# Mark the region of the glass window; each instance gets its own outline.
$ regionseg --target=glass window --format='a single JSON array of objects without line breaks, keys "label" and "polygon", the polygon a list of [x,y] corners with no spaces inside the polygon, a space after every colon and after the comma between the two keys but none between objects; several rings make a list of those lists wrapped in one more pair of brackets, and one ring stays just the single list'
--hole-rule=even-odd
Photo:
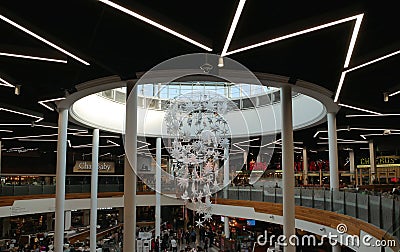
[{"label": "glass window", "polygon": [[162,85],[161,87],[160,94],[160,98],[162,99],[166,99],[170,98],[168,96],[168,85]]},{"label": "glass window", "polygon": [[153,84],[144,84],[143,87],[143,95],[147,97],[152,97],[153,95]]},{"label": "glass window", "polygon": [[246,97],[250,96],[250,85],[248,84],[242,84],[240,85],[241,89],[241,97]]},{"label": "glass window", "polygon": [[168,86],[168,92],[169,92],[168,96],[169,96],[168,98],[172,99],[178,96],[179,94],[179,87],[180,86],[171,84],[169,85]]},{"label": "glass window", "polygon": [[126,98],[126,94],[122,92],[118,91],[115,91],[115,101],[122,103],[125,103]]},{"label": "glass window", "polygon": [[240,96],[240,87],[236,85],[232,86],[231,87],[230,94],[230,98],[239,98]]},{"label": "glass window", "polygon": [[114,99],[113,94],[113,90],[107,90],[102,92],[102,96],[103,96],[109,99]]}]

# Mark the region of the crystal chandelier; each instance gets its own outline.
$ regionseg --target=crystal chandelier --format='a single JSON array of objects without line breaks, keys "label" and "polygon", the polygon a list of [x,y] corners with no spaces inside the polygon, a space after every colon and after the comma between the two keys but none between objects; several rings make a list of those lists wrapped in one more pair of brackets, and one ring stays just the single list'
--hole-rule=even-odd
[{"label": "crystal chandelier", "polygon": [[204,221],[208,221],[212,218],[211,211],[211,195],[215,192],[221,190],[222,184],[222,174],[219,174],[220,170],[220,166],[226,158],[230,143],[229,139],[230,133],[228,124],[224,118],[224,115],[234,108],[232,102],[214,92],[208,91],[206,92],[195,92],[189,93],[172,100],[165,115],[165,120],[167,129],[167,133],[171,139],[170,154],[173,159],[172,171],[176,181],[179,195],[186,203],[190,202],[194,204],[196,212],[201,218],[195,223],[198,227],[202,226]]}]

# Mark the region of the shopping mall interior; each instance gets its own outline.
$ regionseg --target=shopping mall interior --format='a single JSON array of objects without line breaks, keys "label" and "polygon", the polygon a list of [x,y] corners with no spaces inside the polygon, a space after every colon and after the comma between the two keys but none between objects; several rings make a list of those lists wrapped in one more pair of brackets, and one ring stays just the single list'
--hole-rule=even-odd
[{"label": "shopping mall interior", "polygon": [[400,84],[396,74],[400,66],[400,39],[395,1],[256,1],[252,0],[183,2],[177,1],[80,0],[36,1],[2,0],[0,4],[0,140],[0,251],[105,252],[196,251],[246,252],[277,251],[400,251],[400,113],[399,109]]}]

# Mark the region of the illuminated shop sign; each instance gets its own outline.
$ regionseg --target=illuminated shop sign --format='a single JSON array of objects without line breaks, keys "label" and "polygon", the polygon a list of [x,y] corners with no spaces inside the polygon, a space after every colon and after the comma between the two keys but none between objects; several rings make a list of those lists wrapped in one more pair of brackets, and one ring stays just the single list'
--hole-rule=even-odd
[{"label": "illuminated shop sign", "polygon": [[[90,161],[76,161],[76,162],[73,168],[73,172],[78,172],[76,173],[83,172],[91,172],[92,166],[92,162]],[[99,173],[115,173],[115,163],[113,162],[103,162],[99,161],[98,163],[98,167]]]},{"label": "illuminated shop sign", "polygon": [[[400,166],[400,156],[378,156],[380,157],[376,157],[376,159],[375,163],[377,166],[378,167],[385,167],[396,166]],[[359,163],[357,166],[359,168],[369,167],[370,165],[370,158],[368,157],[364,157],[366,158],[360,158]]]}]

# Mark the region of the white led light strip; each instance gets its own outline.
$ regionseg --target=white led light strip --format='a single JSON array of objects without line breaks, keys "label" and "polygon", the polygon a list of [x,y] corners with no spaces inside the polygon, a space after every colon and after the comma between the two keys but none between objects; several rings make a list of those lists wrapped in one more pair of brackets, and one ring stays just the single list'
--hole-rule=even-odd
[{"label": "white led light strip", "polygon": [[35,33],[20,25],[4,16],[0,14],[0,19],[15,27],[24,32],[41,41],[59,51],[69,56],[82,63],[86,65],[90,65],[90,64],[82,59],[71,53],[62,48],[47,40]]},{"label": "white led light strip", "polygon": [[360,14],[353,16],[335,21],[307,29],[279,37],[262,42],[241,48],[228,52],[224,55],[220,56],[225,56],[230,55],[251,49],[280,41],[291,38],[308,33],[326,28],[350,21],[356,20],[355,26],[353,30],[352,38],[350,43],[346,58],[345,65],[349,63],[356,40],[357,36],[361,23],[364,14]]},{"label": "white led light strip", "polygon": [[399,91],[397,91],[388,95],[391,97],[394,96],[400,93],[400,89]]},{"label": "white led light strip", "polygon": [[31,114],[25,113],[10,109],[5,108],[1,108],[0,106],[0,111],[2,110],[8,112],[17,114],[29,117],[35,118],[38,119],[34,122],[38,122],[43,120],[45,118],[38,116],[36,116]]},{"label": "white led light strip", "polygon": [[378,117],[393,116],[400,116],[400,114],[392,114],[388,113],[390,114],[354,114],[346,115],[347,118],[358,117]]},{"label": "white led light strip", "polygon": [[56,59],[50,58],[41,57],[25,55],[17,54],[10,53],[0,52],[0,56],[12,57],[19,58],[29,59],[42,61],[46,61],[60,63],[67,63],[67,60]]},{"label": "white led light strip", "polygon": [[233,20],[228,34],[221,54],[222,57],[226,55],[228,49],[230,44],[238,22],[245,4],[246,0],[240,0]]},{"label": "white led light strip", "polygon": [[0,79],[0,85],[3,86],[9,87],[13,87],[15,86],[5,80],[1,78]]},{"label": "white led light strip", "polygon": [[348,108],[361,111],[376,115],[382,115],[382,114],[377,112],[361,108],[357,107],[344,104],[340,103],[339,106],[347,107]]},{"label": "white led light strip", "polygon": [[169,28],[156,22],[137,13],[110,1],[106,0],[98,0],[101,2],[107,5],[123,12],[138,19],[147,23],[162,30],[171,34],[201,48],[206,50],[207,51],[212,51],[212,49],[188,37]]},{"label": "white led light strip", "polygon": [[38,101],[39,104],[43,106],[52,111],[54,111],[54,108],[51,107],[44,103],[56,101],[63,100],[66,98],[64,97],[60,97],[62,98],[58,98],[50,99],[46,100]]},{"label": "white led light strip", "polygon": [[[357,66],[346,70],[341,73],[341,75],[336,93],[335,95],[334,102],[337,102],[343,85],[345,78],[345,77],[347,73],[361,68],[366,66],[377,62],[396,55],[400,53],[400,50],[394,52],[378,58],[367,62],[363,64]],[[400,91],[388,95],[390,96],[397,95],[395,94],[400,93]],[[345,68],[347,67],[346,65]]]}]

